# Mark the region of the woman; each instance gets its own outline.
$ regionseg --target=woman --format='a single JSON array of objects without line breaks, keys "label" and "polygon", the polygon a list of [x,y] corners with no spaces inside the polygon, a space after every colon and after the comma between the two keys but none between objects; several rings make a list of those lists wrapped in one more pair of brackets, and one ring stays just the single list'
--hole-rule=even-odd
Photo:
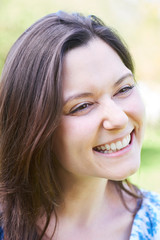
[{"label": "woman", "polygon": [[51,14],[41,19],[24,32],[12,47],[6,61],[1,78],[0,107],[1,147],[0,161],[1,165],[1,223],[2,228],[1,239],[13,240],[52,239],[64,240],[73,239],[113,239],[160,239],[160,230],[158,208],[160,211],[160,197],[156,194],[141,191],[133,185],[129,183],[126,179],[138,169],[140,162],[140,154],[144,129],[144,108],[134,78],[134,70],[131,57],[125,45],[115,33],[94,16],[84,17],[78,14],[69,14],[61,12],[55,14]]}]

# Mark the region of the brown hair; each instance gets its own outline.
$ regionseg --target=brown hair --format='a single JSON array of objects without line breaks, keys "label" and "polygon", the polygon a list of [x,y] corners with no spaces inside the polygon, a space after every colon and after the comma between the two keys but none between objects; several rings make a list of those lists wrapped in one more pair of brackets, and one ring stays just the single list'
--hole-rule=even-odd
[{"label": "brown hair", "polygon": [[[55,130],[59,123],[62,110],[62,81],[61,76],[63,64],[63,56],[71,49],[85,44],[95,37],[101,38],[114,49],[128,68],[134,73],[133,63],[130,55],[125,45],[120,39],[117,34],[103,24],[99,19],[94,16],[84,17],[79,14],[69,14],[62,12],[48,15],[35,23],[20,36],[11,49],[9,53],[2,73],[0,91],[0,190],[2,209],[2,223],[4,231],[5,239],[20,240],[18,239],[29,240],[42,239],[49,222],[51,214],[54,210],[56,216],[55,207],[59,202],[61,192],[56,171],[56,163],[52,149],[52,140]],[[47,220],[44,230],[40,237],[36,232],[36,221],[42,212],[42,208],[46,214]],[[122,182],[115,182],[122,196],[122,191],[125,191],[136,198],[141,198],[138,193],[127,190]]]}]

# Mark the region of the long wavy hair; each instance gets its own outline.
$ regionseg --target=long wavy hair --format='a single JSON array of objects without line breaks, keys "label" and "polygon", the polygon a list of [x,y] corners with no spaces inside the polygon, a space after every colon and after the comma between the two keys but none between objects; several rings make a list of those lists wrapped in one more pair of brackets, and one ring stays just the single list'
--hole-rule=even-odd
[{"label": "long wavy hair", "polygon": [[[115,32],[103,24],[101,20],[94,16],[85,17],[80,14],[70,14],[63,12],[58,12],[46,16],[35,23],[21,35],[12,47],[7,57],[1,77],[0,90],[0,188],[1,210],[1,220],[4,232],[4,239],[9,240],[38,240],[42,239],[49,223],[52,212],[56,215],[55,207],[60,203],[61,189],[56,172],[56,164],[52,147],[54,132],[59,123],[62,112],[62,77],[63,59],[65,54],[72,49],[86,44],[95,37],[103,40],[116,51],[125,65],[134,73],[134,69],[131,56],[125,44]],[[143,199],[139,191],[132,185],[127,182],[130,188],[126,188],[124,182],[115,182],[120,197],[127,208],[127,206],[123,198],[124,191],[138,199]],[[45,227],[40,235],[37,233],[36,226],[37,219],[44,213],[47,215]]]}]

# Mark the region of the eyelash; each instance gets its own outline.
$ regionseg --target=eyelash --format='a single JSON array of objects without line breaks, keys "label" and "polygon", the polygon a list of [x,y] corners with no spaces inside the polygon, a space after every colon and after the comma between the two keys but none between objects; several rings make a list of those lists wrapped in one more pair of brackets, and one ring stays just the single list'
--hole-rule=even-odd
[{"label": "eyelash", "polygon": [[70,114],[75,114],[73,113],[84,111],[84,110],[89,108],[89,107],[93,105],[93,103],[87,103],[89,102],[85,103],[84,103],[78,106],[74,109],[70,111]]},{"label": "eyelash", "polygon": [[124,94],[133,89],[135,85],[130,85],[132,86],[126,86],[119,90],[115,95],[118,94]]},{"label": "eyelash", "polygon": [[[85,102],[87,103],[83,103],[78,106],[74,109],[69,112],[69,114],[75,114],[76,112],[80,112],[84,111],[93,105],[93,103]],[[126,86],[119,90],[114,96],[118,94],[124,94],[133,89],[135,85],[130,85],[132,86]]]}]

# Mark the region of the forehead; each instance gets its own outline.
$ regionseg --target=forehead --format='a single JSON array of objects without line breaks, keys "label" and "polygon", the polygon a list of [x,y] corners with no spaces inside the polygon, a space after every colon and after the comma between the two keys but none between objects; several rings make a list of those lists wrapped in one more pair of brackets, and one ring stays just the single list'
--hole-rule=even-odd
[{"label": "forehead", "polygon": [[63,73],[62,75],[63,79],[63,83],[64,91],[69,91],[74,89],[78,87],[80,91],[80,89],[85,86],[90,86],[98,83],[102,84],[104,80],[107,84],[118,79],[123,75],[130,71],[124,64],[117,53],[106,43],[102,39],[97,38],[90,41],[85,45],[76,48],[71,50],[66,54],[64,58]]}]

